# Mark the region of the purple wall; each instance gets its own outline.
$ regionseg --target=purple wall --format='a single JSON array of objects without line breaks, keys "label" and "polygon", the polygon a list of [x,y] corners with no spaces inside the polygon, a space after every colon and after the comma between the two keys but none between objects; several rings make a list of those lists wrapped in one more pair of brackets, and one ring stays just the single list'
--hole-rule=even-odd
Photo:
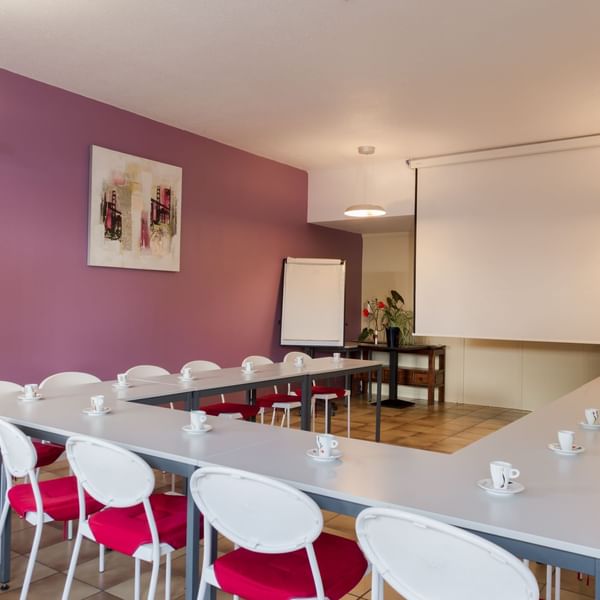
[{"label": "purple wall", "polygon": [[[356,335],[359,329],[361,261],[361,236],[306,224],[307,173],[0,69],[0,157],[1,206],[0,271],[2,279],[0,341],[0,379],[26,383],[60,370],[84,370],[106,379],[135,364],[154,363],[176,371],[186,360],[206,358],[227,366],[237,365],[246,354],[264,354],[280,359],[285,350],[278,345],[281,262],[284,256],[339,257],[348,260],[348,338]],[[89,169],[89,147],[91,143],[183,167],[181,273],[173,273],[91,267],[86,266]]]}]

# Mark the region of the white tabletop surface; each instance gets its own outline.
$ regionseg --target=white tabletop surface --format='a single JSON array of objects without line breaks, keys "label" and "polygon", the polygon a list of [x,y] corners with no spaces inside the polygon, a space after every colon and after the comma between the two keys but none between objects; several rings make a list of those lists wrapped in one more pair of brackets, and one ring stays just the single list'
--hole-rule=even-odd
[{"label": "white tabletop surface", "polygon": [[[193,465],[221,464],[265,474],[287,481],[306,491],[363,505],[388,505],[404,507],[474,530],[600,558],[600,525],[596,517],[600,503],[600,481],[596,479],[600,456],[600,432],[588,432],[578,427],[586,407],[600,407],[600,378],[452,455],[340,438],[341,460],[329,464],[317,463],[304,454],[314,446],[315,434],[222,418],[208,418],[214,431],[196,437],[185,433],[180,428],[189,421],[185,412],[106,399],[113,412],[105,417],[87,417],[80,412],[89,405],[89,393],[24,403],[9,395],[0,396],[0,414],[19,425],[33,427],[67,436],[78,432],[101,437],[142,453]],[[523,493],[509,497],[493,497],[477,487],[476,481],[489,475],[489,460],[508,460],[521,470],[520,482],[527,488]],[[568,457],[556,455],[546,446],[555,440],[558,429],[576,430],[576,441],[586,446],[586,453]]]}]

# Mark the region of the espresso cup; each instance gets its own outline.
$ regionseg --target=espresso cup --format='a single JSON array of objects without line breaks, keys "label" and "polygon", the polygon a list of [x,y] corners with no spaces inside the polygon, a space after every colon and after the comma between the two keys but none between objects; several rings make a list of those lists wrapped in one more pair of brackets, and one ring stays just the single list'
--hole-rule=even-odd
[{"label": "espresso cup", "polygon": [[320,457],[327,458],[331,457],[332,451],[333,449],[337,448],[339,443],[335,436],[331,434],[318,434],[316,438],[318,453]]},{"label": "espresso cup", "polygon": [[558,432],[558,440],[561,450],[566,451],[570,451],[573,449],[574,435],[574,431],[562,430]]},{"label": "espresso cup", "polygon": [[92,410],[96,412],[101,412],[104,408],[104,403],[105,399],[104,395],[97,395],[90,398]]},{"label": "espresso cup", "polygon": [[511,480],[519,477],[520,473],[518,469],[512,467],[511,463],[503,461],[492,461],[490,464],[490,471],[492,483],[494,489],[506,490]]},{"label": "espresso cup", "polygon": [[198,430],[203,429],[207,420],[207,413],[202,410],[195,410],[190,412],[190,416],[191,426],[194,430]]},{"label": "espresso cup", "polygon": [[587,425],[598,425],[598,418],[600,415],[600,411],[596,408],[586,408],[585,411],[585,417]]},{"label": "espresso cup", "polygon": [[121,373],[117,374],[117,381],[118,385],[123,387],[127,386],[127,374],[125,373]]},{"label": "espresso cup", "polygon": [[303,367],[304,365],[304,358],[301,356],[297,356],[294,360],[294,365],[297,367]]},{"label": "espresso cup", "polygon": [[333,360],[337,362],[338,361],[340,361],[341,357],[341,353],[337,352],[336,352],[334,353],[333,354]]},{"label": "espresso cup", "polygon": [[183,379],[192,379],[192,369],[189,367],[185,367],[181,369],[181,375]]},{"label": "espresso cup", "polygon": [[25,397],[29,398],[33,398],[35,397],[37,392],[38,386],[37,384],[26,384],[24,387],[24,393]]},{"label": "espresso cup", "polygon": [[254,362],[252,361],[246,361],[244,364],[244,368],[245,372],[250,373],[252,373],[254,370]]}]

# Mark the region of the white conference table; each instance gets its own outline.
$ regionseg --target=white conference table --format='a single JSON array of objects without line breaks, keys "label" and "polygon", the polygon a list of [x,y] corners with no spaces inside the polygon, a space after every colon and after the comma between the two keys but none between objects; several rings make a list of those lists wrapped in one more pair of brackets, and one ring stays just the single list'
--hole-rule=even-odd
[{"label": "white conference table", "polygon": [[[298,367],[291,363],[276,363],[257,366],[252,374],[246,373],[239,367],[219,369],[197,373],[195,379],[183,382],[178,374],[174,374],[143,378],[131,378],[134,385],[131,390],[139,383],[159,384],[171,390],[173,394],[188,394],[187,409],[195,407],[202,397],[245,391],[249,392],[251,402],[255,399],[256,389],[272,385],[294,383],[298,384],[301,391],[302,406],[301,411],[301,429],[308,431],[311,427],[310,416],[310,392],[313,379],[344,377],[367,371],[377,371],[377,400],[375,410],[375,441],[380,441],[381,399],[381,386],[382,362],[378,361],[343,358],[338,360],[328,357],[306,360],[305,366]],[[148,403],[160,403],[168,392],[164,392],[155,398],[143,400]]]},{"label": "white conference table", "polygon": [[[600,576],[600,524],[596,518],[600,497],[600,483],[594,477],[600,454],[600,433],[579,429],[585,407],[600,406],[600,378],[577,390],[452,455],[348,439],[340,439],[343,460],[328,464],[316,463],[304,453],[314,445],[313,433],[219,418],[209,419],[215,430],[200,436],[189,436],[180,431],[188,416],[182,411],[166,411],[159,408],[118,401],[108,402],[115,410],[105,418],[84,417],[79,410],[90,402],[87,394],[24,404],[5,396],[0,397],[0,413],[28,433],[60,441],[77,432],[112,440],[142,455],[153,465],[187,476],[196,468],[208,465],[223,465],[257,472],[283,480],[312,495],[323,508],[354,516],[365,506],[395,506],[412,510],[476,532],[522,557]],[[521,470],[520,481],[527,487],[523,493],[509,497],[493,497],[477,487],[476,481],[489,475],[488,463],[497,459],[509,460]],[[192,501],[188,501],[188,534],[186,598],[193,598],[198,578],[198,516]],[[555,440],[557,429],[571,428],[577,432],[577,441],[586,446],[586,452],[577,456],[561,457],[548,449],[547,444]],[[600,600],[600,584],[594,598]]]}]

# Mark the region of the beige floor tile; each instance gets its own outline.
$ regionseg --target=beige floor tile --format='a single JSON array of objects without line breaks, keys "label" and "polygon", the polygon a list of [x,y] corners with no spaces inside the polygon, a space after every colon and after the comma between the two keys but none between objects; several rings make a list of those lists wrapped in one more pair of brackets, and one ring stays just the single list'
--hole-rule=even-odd
[{"label": "beige floor tile", "polygon": [[[28,595],[28,600],[55,600],[61,597],[64,587],[66,576],[61,573],[57,573],[36,581],[31,584]],[[84,583],[75,580],[71,589],[70,600],[82,600],[89,597],[98,592],[98,590]],[[12,588],[8,591],[1,594],[2,600],[17,600],[21,591]]]}]

